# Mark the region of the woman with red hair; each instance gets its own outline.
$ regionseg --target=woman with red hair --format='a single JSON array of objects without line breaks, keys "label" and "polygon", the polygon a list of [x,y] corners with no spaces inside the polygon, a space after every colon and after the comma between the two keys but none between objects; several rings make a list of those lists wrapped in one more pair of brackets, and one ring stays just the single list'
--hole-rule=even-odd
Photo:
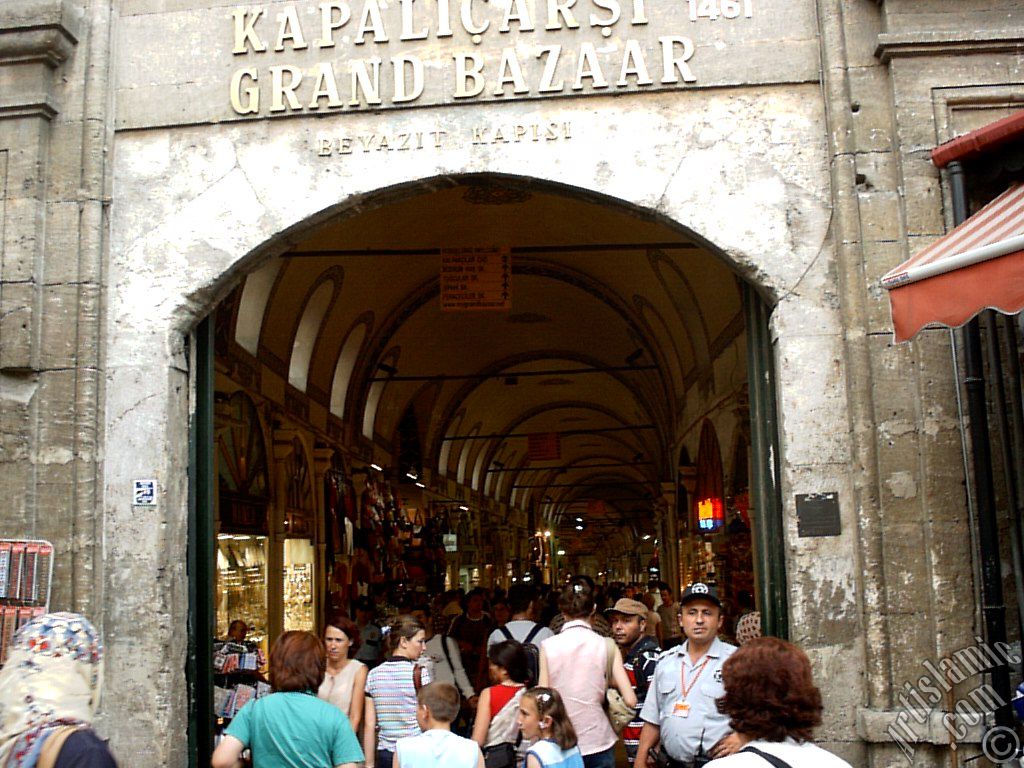
[{"label": "woman with red hair", "polygon": [[719,711],[730,717],[730,725],[745,743],[744,748],[732,755],[712,761],[715,768],[852,768],[847,762],[811,743],[813,729],[821,723],[822,701],[820,692],[813,682],[810,663],[805,653],[792,643],[773,637],[763,637],[752,640],[731,655],[721,668],[725,695],[717,701]]}]

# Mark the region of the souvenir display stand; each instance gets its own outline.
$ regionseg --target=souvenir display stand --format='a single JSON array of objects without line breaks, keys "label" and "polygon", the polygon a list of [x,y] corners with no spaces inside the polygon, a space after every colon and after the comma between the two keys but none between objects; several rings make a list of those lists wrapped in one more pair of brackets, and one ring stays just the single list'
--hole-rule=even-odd
[{"label": "souvenir display stand", "polygon": [[4,663],[15,632],[34,617],[45,614],[48,609],[53,569],[53,546],[49,541],[26,539],[0,539],[0,666]]},{"label": "souvenir display stand", "polygon": [[216,639],[213,644],[214,714],[217,719],[215,739],[219,739],[224,727],[247,701],[270,693],[270,686],[263,680],[262,671],[266,665],[268,611],[266,591],[268,537],[260,535],[221,533],[217,538],[217,598],[216,603],[217,637],[226,637],[232,621],[238,619],[246,623],[248,630],[247,639],[241,643]]}]

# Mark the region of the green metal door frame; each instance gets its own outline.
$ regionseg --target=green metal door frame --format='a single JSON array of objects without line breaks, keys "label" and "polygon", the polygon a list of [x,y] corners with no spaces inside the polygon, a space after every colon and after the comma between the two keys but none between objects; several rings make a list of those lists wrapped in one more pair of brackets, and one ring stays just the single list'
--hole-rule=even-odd
[{"label": "green metal door frame", "polygon": [[186,671],[189,693],[188,743],[190,768],[209,766],[213,747],[213,709],[212,642],[215,633],[213,596],[215,579],[214,564],[214,493],[215,489],[213,415],[214,363],[213,319],[207,316],[198,326],[194,335],[193,363],[195,404],[191,418],[189,449],[189,513],[187,566],[189,582],[189,629],[187,666]]},{"label": "green metal door frame", "polygon": [[757,540],[755,567],[757,569],[763,633],[767,635],[788,638],[788,605],[785,560],[785,533],[780,476],[779,430],[774,361],[769,326],[770,309],[754,289],[744,283],[742,290],[748,342],[747,347],[752,453],[752,499],[755,512],[755,533]]}]

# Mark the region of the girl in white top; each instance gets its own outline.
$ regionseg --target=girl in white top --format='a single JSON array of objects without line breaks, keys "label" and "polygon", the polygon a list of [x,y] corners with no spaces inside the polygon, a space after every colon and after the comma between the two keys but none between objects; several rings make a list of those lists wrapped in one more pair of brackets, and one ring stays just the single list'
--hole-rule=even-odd
[{"label": "girl in white top", "polygon": [[353,730],[358,737],[364,709],[365,686],[368,670],[366,665],[351,657],[358,648],[360,631],[353,621],[347,617],[340,615],[331,618],[325,629],[324,638],[327,656],[327,665],[324,680],[318,691],[318,698],[333,704],[348,716]]},{"label": "girl in white top", "polygon": [[617,738],[604,709],[605,693],[610,686],[607,676],[609,657],[612,661],[612,684],[620,693],[627,706],[636,707],[636,696],[615,645],[594,632],[587,620],[593,614],[595,606],[592,583],[587,578],[577,577],[564,588],[558,605],[567,619],[559,634],[542,642],[540,647],[539,685],[558,690],[576,734],[581,754],[596,764],[614,764],[614,748]]}]

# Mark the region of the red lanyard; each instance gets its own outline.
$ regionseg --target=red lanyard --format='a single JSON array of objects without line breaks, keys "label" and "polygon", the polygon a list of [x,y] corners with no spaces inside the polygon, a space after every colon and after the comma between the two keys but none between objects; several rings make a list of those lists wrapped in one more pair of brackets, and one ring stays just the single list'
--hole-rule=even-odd
[{"label": "red lanyard", "polygon": [[710,661],[710,657],[705,657],[704,661],[696,668],[694,677],[689,686],[686,685],[686,672],[685,661],[681,666],[682,700],[687,701],[689,694],[698,681],[700,676],[704,669]]}]

